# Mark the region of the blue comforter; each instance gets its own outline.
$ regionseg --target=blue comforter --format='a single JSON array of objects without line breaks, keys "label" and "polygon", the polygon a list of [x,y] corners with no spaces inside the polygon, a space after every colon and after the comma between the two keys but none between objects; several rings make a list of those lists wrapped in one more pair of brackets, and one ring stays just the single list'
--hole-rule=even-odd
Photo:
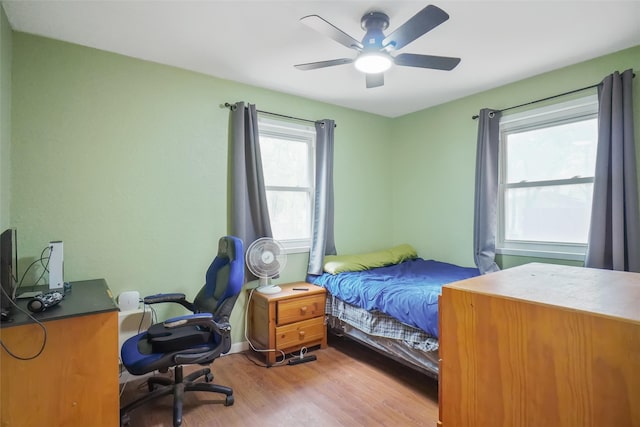
[{"label": "blue comforter", "polygon": [[371,311],[377,310],[393,317],[404,323],[421,329],[434,337],[438,337],[438,296],[441,292],[441,287],[446,284],[479,275],[478,269],[462,267],[442,262],[418,258],[394,265],[356,272],[346,272],[335,275],[325,273],[319,276],[308,276],[307,281],[326,288],[329,293],[352,305]]}]

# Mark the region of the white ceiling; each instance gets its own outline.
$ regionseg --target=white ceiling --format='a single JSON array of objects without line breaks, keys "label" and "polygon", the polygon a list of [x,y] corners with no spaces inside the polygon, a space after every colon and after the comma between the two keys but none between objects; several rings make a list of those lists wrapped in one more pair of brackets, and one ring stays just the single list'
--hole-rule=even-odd
[{"label": "white ceiling", "polygon": [[548,71],[640,44],[640,1],[463,1],[441,0],[433,3],[451,15],[449,20],[398,52],[460,57],[463,61],[451,72],[396,66],[385,73],[385,86],[366,90],[364,76],[350,64],[310,71],[301,71],[294,68],[294,64],[355,56],[357,52],[349,49],[307,27],[298,20],[305,15],[317,14],[360,41],[364,34],[360,22],[362,15],[370,11],[382,11],[391,18],[387,35],[427,5],[430,1],[306,1],[251,1],[235,0],[182,1],[172,0],[140,1],[2,1],[12,29],[35,34],[199,72],[206,74],[389,117],[399,116]]}]

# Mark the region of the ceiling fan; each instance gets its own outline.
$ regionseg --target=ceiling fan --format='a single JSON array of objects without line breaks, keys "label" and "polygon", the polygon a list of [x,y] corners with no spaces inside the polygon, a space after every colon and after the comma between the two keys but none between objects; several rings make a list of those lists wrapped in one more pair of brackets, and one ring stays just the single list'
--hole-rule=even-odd
[{"label": "ceiling fan", "polygon": [[433,5],[428,5],[386,37],[383,32],[389,25],[389,17],[384,13],[375,11],[365,14],[361,20],[361,26],[366,33],[361,42],[353,38],[332,24],[317,15],[311,15],[301,18],[301,22],[345,46],[359,52],[356,58],[344,58],[294,65],[298,70],[311,70],[345,64],[354,63],[355,67],[366,74],[366,88],[372,88],[384,85],[384,71],[388,70],[392,64],[405,66],[452,71],[458,64],[461,58],[402,53],[392,57],[391,52],[397,51],[449,19],[449,15],[441,9]]}]

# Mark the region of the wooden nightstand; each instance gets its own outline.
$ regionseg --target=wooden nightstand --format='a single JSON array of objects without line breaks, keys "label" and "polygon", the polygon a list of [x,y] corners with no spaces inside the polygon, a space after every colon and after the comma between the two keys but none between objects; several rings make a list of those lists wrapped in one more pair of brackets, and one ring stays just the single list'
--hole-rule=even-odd
[{"label": "wooden nightstand", "polygon": [[[281,285],[282,291],[275,294],[264,294],[254,291],[249,302],[248,337],[257,349],[275,349],[280,350],[287,354],[298,351],[303,347],[309,347],[320,345],[321,349],[327,347],[327,338],[325,320],[325,306],[326,292],[324,288],[304,282]],[[265,353],[268,366],[274,364],[277,357],[281,356],[280,351]],[[309,289],[305,291],[294,290],[294,288]]]}]

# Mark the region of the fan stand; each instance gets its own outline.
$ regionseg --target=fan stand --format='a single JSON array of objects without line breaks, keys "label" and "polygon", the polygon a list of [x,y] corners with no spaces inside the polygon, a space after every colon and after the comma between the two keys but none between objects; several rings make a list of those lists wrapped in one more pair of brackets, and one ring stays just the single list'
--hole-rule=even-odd
[{"label": "fan stand", "polygon": [[259,278],[259,285],[257,289],[256,287],[256,291],[263,294],[273,294],[281,292],[281,288],[278,286],[271,283],[271,279],[269,278],[261,278],[263,277]]}]

